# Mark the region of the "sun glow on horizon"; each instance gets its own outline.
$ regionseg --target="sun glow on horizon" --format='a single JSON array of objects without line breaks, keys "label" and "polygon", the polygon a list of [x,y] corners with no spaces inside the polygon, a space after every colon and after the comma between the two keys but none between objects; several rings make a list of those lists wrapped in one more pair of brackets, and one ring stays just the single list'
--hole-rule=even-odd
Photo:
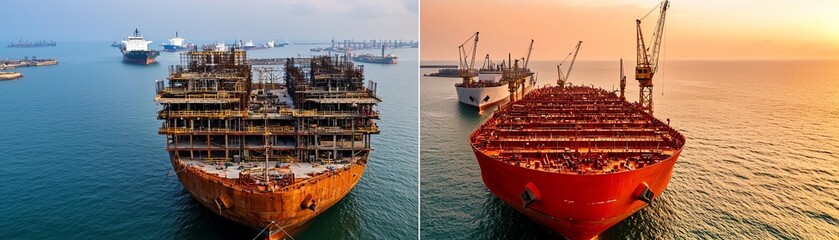
[{"label": "sun glow on horizon", "polygon": [[[579,60],[599,60],[619,58],[635,58],[635,19],[642,17],[661,1],[655,0],[612,0],[593,2],[575,0],[511,2],[496,0],[470,0],[453,2],[436,0],[421,1],[421,38],[423,43],[422,60],[445,60],[457,58],[456,48],[471,32],[480,31],[482,36],[479,46],[480,57],[487,53],[496,58],[511,52],[514,57],[525,48],[529,39],[535,39],[536,44],[532,58],[536,60],[556,59],[563,57],[578,39],[584,41]],[[664,47],[670,60],[724,60],[839,59],[839,2],[827,2],[815,0],[795,0],[765,1],[749,0],[732,2],[719,0],[697,1],[671,1],[671,6],[667,13]],[[646,18],[642,30],[646,33],[652,32],[656,16]],[[462,9],[470,9],[471,14],[463,14]]]}]

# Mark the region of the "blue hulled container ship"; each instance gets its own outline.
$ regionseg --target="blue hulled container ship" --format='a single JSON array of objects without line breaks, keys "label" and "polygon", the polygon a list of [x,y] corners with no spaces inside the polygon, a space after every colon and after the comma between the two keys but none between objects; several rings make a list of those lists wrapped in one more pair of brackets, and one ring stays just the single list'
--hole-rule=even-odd
[{"label": "blue hulled container ship", "polygon": [[175,37],[167,40],[170,42],[167,44],[162,44],[160,45],[164,48],[163,51],[168,52],[173,52],[186,51],[192,49],[195,45],[191,43],[184,43],[185,39],[180,37],[179,38],[178,32],[176,32]]},{"label": "blue hulled container ship", "polygon": [[155,62],[155,58],[160,55],[158,51],[149,49],[149,45],[153,41],[147,41],[140,35],[138,30],[135,28],[135,32],[129,36],[127,40],[122,41],[122,45],[120,49],[123,55],[123,60],[128,63],[145,64],[150,64]]}]

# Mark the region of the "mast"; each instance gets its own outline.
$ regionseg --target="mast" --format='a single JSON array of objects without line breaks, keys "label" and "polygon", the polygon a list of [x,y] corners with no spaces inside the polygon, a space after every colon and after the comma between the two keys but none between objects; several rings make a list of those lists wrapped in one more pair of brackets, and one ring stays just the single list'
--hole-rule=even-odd
[{"label": "mast", "polygon": [[626,77],[624,73],[624,68],[622,58],[620,60],[620,77],[619,75],[620,81],[620,99],[625,101],[625,93],[626,81]]}]

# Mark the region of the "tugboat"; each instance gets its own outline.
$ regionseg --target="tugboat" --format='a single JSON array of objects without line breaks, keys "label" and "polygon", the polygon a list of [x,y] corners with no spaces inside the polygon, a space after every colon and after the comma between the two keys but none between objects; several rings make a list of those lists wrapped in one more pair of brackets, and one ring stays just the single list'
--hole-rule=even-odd
[{"label": "tugboat", "polygon": [[155,62],[155,58],[159,56],[159,52],[155,50],[150,50],[148,46],[153,42],[151,41],[147,41],[140,35],[138,30],[135,29],[134,33],[129,36],[127,40],[122,41],[123,45],[119,47],[123,55],[123,60],[129,63],[144,64],[150,64]]}]

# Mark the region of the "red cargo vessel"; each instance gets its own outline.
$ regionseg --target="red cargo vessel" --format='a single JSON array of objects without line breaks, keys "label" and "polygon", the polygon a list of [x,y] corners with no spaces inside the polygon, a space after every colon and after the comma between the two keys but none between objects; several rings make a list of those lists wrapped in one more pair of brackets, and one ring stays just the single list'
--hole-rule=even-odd
[{"label": "red cargo vessel", "polygon": [[484,183],[493,194],[515,209],[548,226],[569,239],[590,239],[652,202],[667,186],[675,163],[684,146],[685,138],[677,131],[637,107],[602,89],[575,87],[550,87],[533,90],[521,100],[501,106],[488,121],[475,130],[470,137],[471,145],[480,166]]},{"label": "red cargo vessel", "polygon": [[685,137],[668,125],[652,115],[652,79],[656,71],[665,15],[669,2],[664,0],[660,5],[660,16],[650,44],[646,45],[641,30],[641,20],[636,20],[638,52],[635,76],[639,83],[639,103],[628,103],[624,95],[626,82],[622,72],[620,94],[593,87],[567,86],[561,74],[556,86],[533,90],[521,99],[499,107],[493,116],[471,134],[470,143],[481,169],[483,181],[491,192],[510,206],[570,239],[591,239],[649,204],[664,191],[670,180],[674,166],[685,144]]}]

